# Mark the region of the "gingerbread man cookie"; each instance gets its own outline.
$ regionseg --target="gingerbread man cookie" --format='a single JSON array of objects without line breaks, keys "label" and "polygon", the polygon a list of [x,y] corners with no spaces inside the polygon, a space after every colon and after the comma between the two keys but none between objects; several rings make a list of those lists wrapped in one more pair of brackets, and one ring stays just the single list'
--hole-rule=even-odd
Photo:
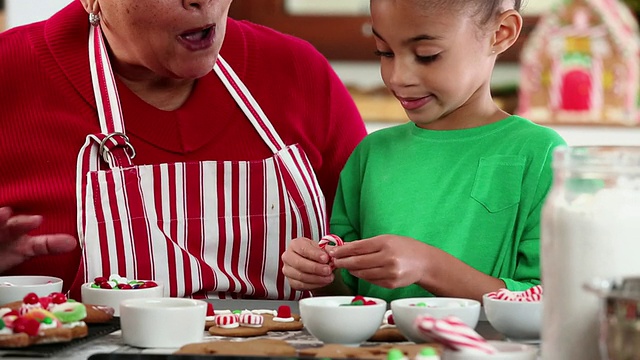
[{"label": "gingerbread man cookie", "polygon": [[262,356],[289,357],[296,356],[296,349],[283,340],[265,339],[255,339],[257,340],[239,341],[214,341],[190,344],[181,347],[175,354],[204,355],[220,355],[243,356]]},{"label": "gingerbread man cookie", "polygon": [[82,304],[69,299],[62,293],[56,292],[44,297],[39,297],[34,293],[27,294],[17,309],[6,307],[0,308],[0,347],[18,348],[38,344],[65,342],[84,337],[88,335],[88,328],[84,320],[87,316],[86,307]]},{"label": "gingerbread man cookie", "polygon": [[280,306],[278,311],[268,310],[218,311],[214,311],[212,305],[210,305],[207,312],[206,325],[210,334],[217,336],[240,337],[251,337],[265,335],[270,331],[294,331],[301,330],[303,326],[299,316],[291,314],[291,310],[289,306]]},{"label": "gingerbread man cookie", "polygon": [[404,335],[398,330],[393,319],[393,315],[391,310],[387,310],[384,316],[382,324],[378,330],[368,341],[373,342],[401,342],[408,341]]}]

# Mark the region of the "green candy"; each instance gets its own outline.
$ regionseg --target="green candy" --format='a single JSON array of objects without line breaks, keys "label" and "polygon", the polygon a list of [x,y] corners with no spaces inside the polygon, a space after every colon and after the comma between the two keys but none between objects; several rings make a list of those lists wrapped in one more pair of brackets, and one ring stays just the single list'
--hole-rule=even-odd
[{"label": "green candy", "polygon": [[423,302],[420,302],[414,305],[417,307],[427,307],[427,304]]},{"label": "green candy", "polygon": [[0,318],[0,330],[4,329],[5,328],[5,324],[3,320],[3,319]]},{"label": "green candy", "polygon": [[433,348],[431,347],[426,347],[422,349],[421,348],[420,355],[425,356],[433,356],[438,355],[437,351]]},{"label": "green candy", "polygon": [[54,306],[51,311],[58,320],[63,323],[70,323],[80,321],[84,319],[87,315],[86,308],[83,304],[75,302],[68,302],[60,304]]},{"label": "green candy", "polygon": [[387,360],[401,360],[405,358],[405,357],[404,353],[400,350],[395,348],[391,348],[393,349],[390,349],[387,356]]},{"label": "green candy", "polygon": [[235,314],[241,314],[242,312],[242,310],[233,310],[232,313]]}]

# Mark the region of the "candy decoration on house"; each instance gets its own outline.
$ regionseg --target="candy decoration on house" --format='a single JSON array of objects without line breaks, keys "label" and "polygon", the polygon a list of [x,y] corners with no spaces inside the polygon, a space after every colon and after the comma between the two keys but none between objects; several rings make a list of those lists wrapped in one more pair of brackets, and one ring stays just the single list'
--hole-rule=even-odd
[{"label": "candy decoration on house", "polygon": [[629,9],[618,0],[564,0],[542,16],[524,45],[521,55],[521,75],[518,114],[539,123],[610,124],[637,125],[639,121],[638,103],[640,84],[640,38],[637,21]]}]

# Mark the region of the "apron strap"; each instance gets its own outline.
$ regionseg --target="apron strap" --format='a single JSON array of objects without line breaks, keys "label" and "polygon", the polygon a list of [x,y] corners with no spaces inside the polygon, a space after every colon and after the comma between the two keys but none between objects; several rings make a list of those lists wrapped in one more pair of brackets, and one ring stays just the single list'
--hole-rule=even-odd
[{"label": "apron strap", "polygon": [[263,140],[269,147],[274,154],[280,151],[286,147],[285,143],[281,139],[269,120],[249,91],[226,61],[219,55],[215,65],[214,70],[241,109],[253,125]]},{"label": "apron strap", "polygon": [[124,124],[120,102],[114,77],[100,27],[91,25],[90,29],[89,44],[89,56],[94,94],[102,134],[93,135],[99,149],[98,153],[111,168],[131,166],[135,152],[125,133]]}]

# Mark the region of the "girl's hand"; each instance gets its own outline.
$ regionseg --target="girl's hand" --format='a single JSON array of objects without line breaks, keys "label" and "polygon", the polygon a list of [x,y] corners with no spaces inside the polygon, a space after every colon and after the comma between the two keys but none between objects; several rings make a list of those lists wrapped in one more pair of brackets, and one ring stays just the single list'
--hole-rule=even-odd
[{"label": "girl's hand", "polygon": [[316,241],[306,238],[297,238],[292,240],[286,250],[281,257],[284,264],[282,270],[283,274],[287,277],[292,287],[297,290],[315,290],[326,286],[332,283],[334,279],[333,270],[330,264],[330,257],[324,249],[321,249]]},{"label": "girl's hand", "polygon": [[38,216],[20,215],[12,216],[12,210],[7,207],[0,207],[0,273],[20,264],[30,258],[36,256],[63,253],[73,250],[77,245],[77,241],[73,236],[65,234],[54,234],[34,236],[27,235],[29,232],[39,227],[42,222],[42,217]]},{"label": "girl's hand", "polygon": [[411,238],[392,235],[381,235],[375,237],[346,243],[342,246],[328,249],[328,253],[333,257],[333,261],[336,267],[346,269],[353,275],[372,284],[391,289],[403,287],[420,282],[428,271],[429,258],[437,249]]}]

